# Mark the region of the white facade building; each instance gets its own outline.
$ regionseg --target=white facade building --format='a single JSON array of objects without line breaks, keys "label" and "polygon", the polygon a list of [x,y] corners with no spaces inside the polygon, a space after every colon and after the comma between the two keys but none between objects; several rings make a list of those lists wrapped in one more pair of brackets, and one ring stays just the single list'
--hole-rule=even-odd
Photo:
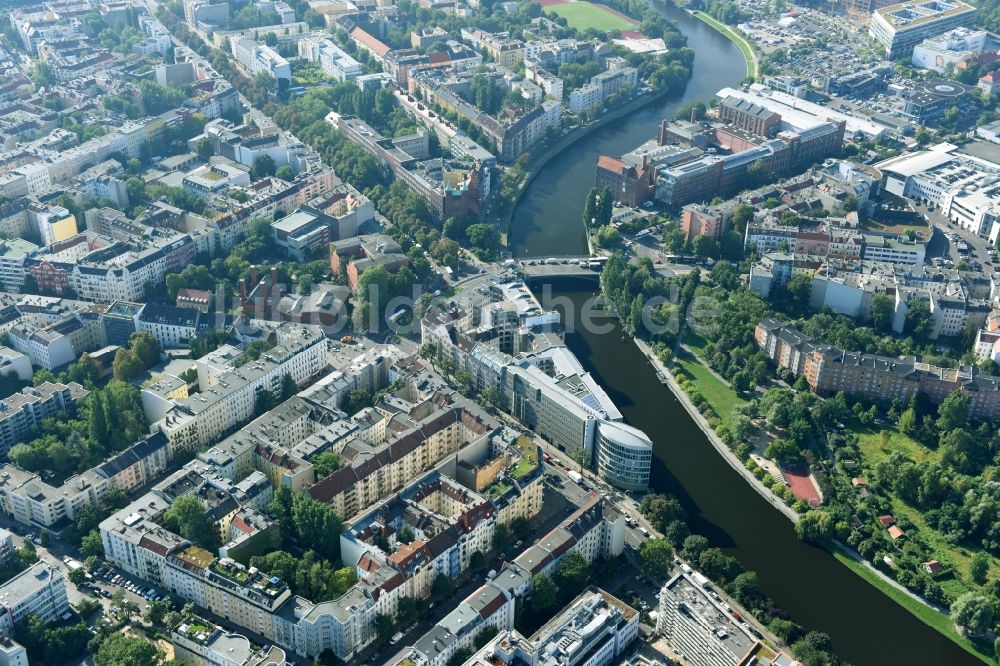
[{"label": "white facade building", "polygon": [[943,34],[926,39],[915,47],[912,56],[912,64],[916,67],[932,70],[943,73],[951,66],[969,60],[984,52],[987,36],[987,32],[980,30],[972,30],[962,27],[947,32]]},{"label": "white facade building", "polygon": [[260,73],[265,73],[277,80],[282,79],[291,80],[291,67],[290,62],[269,46],[261,45],[249,38],[233,36],[230,41],[232,53],[241,67],[252,77]]},{"label": "white facade building", "polygon": [[41,560],[0,587],[0,627],[0,631],[7,635],[12,635],[14,626],[30,614],[36,614],[46,625],[58,621],[69,611],[69,603],[66,592],[64,576],[59,570]]}]

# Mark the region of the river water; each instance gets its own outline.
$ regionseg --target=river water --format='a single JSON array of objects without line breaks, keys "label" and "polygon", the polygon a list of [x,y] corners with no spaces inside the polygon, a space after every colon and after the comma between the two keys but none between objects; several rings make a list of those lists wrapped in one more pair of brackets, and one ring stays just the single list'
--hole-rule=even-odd
[{"label": "river water", "polygon": [[693,100],[709,100],[720,88],[738,85],[746,76],[745,62],[739,49],[729,40],[705,24],[677,8],[656,3],[656,7],[670,19],[678,21],[690,47],[696,52],[692,76],[682,95],[667,95],[628,116],[598,129],[552,159],[531,182],[515,208],[509,235],[511,248],[516,257],[582,256],[588,253],[582,218],[584,198],[594,183],[595,165],[600,154],[617,157],[656,136],[660,120],[673,117],[677,108]]},{"label": "river water", "polygon": [[[638,349],[616,326],[613,332],[600,334],[579,330],[566,336],[569,347],[602,385],[630,423],[644,430],[654,442],[653,487],[676,496],[691,514],[691,528],[759,574],[762,590],[804,627],[829,633],[836,653],[857,666],[894,664],[947,666],[982,663],[921,622],[823,551],[797,540],[792,524],[724,461],[670,391],[659,382],[652,367]],[[529,186],[514,212],[510,239],[517,256],[583,255],[587,250],[581,219],[583,198],[594,181],[594,165],[599,154],[618,155],[653,137],[660,120],[689,100],[706,100],[721,87],[738,84],[746,74],[741,54],[733,44],[701,22],[672,7],[659,7],[668,17],[678,21],[696,55],[692,78],[683,97],[662,100],[586,137],[547,164]],[[566,279],[553,281],[554,295],[567,297],[578,307],[594,292],[594,282]]]}]

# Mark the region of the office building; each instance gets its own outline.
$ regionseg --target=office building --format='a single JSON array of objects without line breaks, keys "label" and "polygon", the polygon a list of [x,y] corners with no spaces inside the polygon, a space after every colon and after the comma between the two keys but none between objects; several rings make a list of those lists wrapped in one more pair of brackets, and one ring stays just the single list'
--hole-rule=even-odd
[{"label": "office building", "polygon": [[935,37],[955,28],[972,26],[977,12],[976,8],[959,0],[911,0],[877,9],[872,14],[868,33],[884,47],[887,58],[891,60],[911,55],[915,46],[930,37]]},{"label": "office building", "polygon": [[915,46],[912,57],[912,64],[916,67],[933,70],[940,73],[944,73],[951,67],[973,60],[985,50],[987,35],[985,31],[971,29],[962,27],[951,30],[940,35],[929,37],[919,44]]}]

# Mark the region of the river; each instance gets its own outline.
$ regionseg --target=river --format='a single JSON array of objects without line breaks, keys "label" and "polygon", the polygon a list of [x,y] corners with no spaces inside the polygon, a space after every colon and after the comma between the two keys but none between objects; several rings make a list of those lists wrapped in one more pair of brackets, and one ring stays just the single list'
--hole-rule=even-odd
[{"label": "river", "polygon": [[[757,493],[721,458],[670,391],[659,382],[652,367],[634,344],[616,328],[612,333],[598,334],[582,330],[567,335],[568,346],[613,398],[628,422],[644,430],[654,442],[653,488],[677,496],[691,516],[691,528],[759,574],[762,590],[802,626],[831,635],[836,653],[856,666],[895,664],[954,666],[982,663],[922,622],[838,562],[825,551],[797,540],[792,524]],[[668,17],[678,21],[696,55],[692,79],[683,97],[662,100],[590,135],[547,164],[529,186],[515,210],[510,239],[517,256],[579,255],[585,253],[586,244],[580,216],[584,195],[594,182],[594,165],[599,154],[618,155],[653,137],[661,117],[671,117],[675,109],[689,100],[705,100],[722,87],[736,84],[746,75],[741,53],[732,43],[701,22],[676,9],[659,7]],[[554,295],[567,296],[577,306],[593,293],[594,283],[567,279],[554,282]]]},{"label": "river", "polygon": [[672,118],[677,108],[691,101],[708,100],[722,87],[738,85],[746,76],[745,62],[739,49],[729,40],[707,25],[675,7],[654,3],[667,17],[678,22],[696,54],[692,76],[683,94],[665,96],[617,122],[613,122],[593,132],[548,162],[528,186],[515,208],[510,229],[510,245],[516,257],[582,256],[588,253],[582,218],[583,199],[594,184],[595,165],[600,154],[616,157],[655,137],[661,118]]}]

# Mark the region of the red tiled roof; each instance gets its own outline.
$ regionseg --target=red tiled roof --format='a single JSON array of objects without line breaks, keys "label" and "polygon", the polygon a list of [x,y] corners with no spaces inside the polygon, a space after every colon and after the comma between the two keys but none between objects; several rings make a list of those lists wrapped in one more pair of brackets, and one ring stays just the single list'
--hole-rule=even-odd
[{"label": "red tiled roof", "polygon": [[597,167],[620,175],[627,169],[629,165],[622,161],[612,157],[601,155],[598,160]]},{"label": "red tiled roof", "polygon": [[351,37],[371,50],[380,57],[383,57],[391,50],[389,46],[385,44],[359,27],[355,27],[351,32]]}]

